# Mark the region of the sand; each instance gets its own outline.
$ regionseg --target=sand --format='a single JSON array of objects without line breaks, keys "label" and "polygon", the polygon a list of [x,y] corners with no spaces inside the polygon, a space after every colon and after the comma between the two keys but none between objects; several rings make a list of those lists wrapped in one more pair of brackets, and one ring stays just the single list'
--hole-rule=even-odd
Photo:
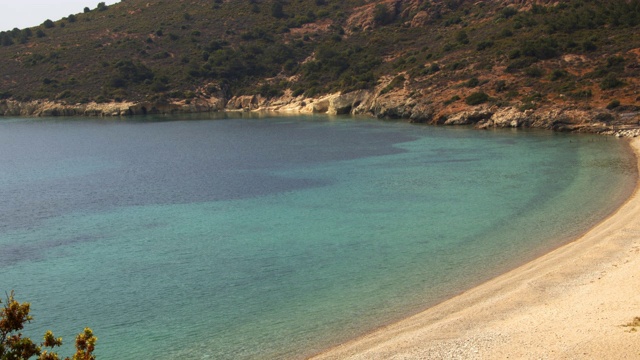
[{"label": "sand", "polygon": [[[612,215],[578,239],[533,261],[414,316],[339,346],[317,356],[313,359],[640,359],[640,326],[626,326],[640,316],[640,182],[630,199]],[[640,166],[640,139],[634,139],[631,143]]]}]

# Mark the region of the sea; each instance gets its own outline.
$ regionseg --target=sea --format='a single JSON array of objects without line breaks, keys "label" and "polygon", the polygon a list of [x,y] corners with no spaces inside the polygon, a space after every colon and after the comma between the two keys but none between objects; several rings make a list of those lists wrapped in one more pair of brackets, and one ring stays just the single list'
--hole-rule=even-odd
[{"label": "sea", "polygon": [[285,116],[272,114],[220,113],[200,115],[117,118],[0,118],[0,297],[14,290],[17,301],[30,302],[33,319],[23,332],[39,341],[48,328],[64,340],[60,355],[72,355],[75,335],[90,326],[98,338],[95,354],[101,359],[301,359],[417,313],[571,241],[611,214],[630,196],[637,178],[635,159],[626,142],[610,137],[529,130],[476,130],[464,127],[439,127],[355,117]]}]

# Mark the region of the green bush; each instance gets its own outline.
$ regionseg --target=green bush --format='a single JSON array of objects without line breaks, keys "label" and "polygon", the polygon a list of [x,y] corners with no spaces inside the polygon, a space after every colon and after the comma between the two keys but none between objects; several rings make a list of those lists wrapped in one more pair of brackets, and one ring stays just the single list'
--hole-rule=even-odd
[{"label": "green bush", "polygon": [[457,42],[461,44],[468,44],[469,42],[469,40],[467,32],[464,30],[459,30],[461,31],[457,32],[455,37]]},{"label": "green bush", "polygon": [[444,26],[447,27],[452,25],[459,24],[463,21],[462,20],[459,16],[455,16],[448,19],[444,22]]},{"label": "green bush", "polygon": [[504,28],[500,33],[500,36],[504,38],[512,37],[514,35],[512,31],[509,29]]},{"label": "green bush", "polygon": [[276,1],[272,4],[271,9],[271,15],[276,18],[280,19],[281,18],[285,18],[287,17],[285,13],[284,12],[283,5],[280,1]]},{"label": "green bush", "polygon": [[458,95],[454,95],[448,100],[444,102],[445,105],[449,105],[453,103],[454,102],[459,101],[461,99]]},{"label": "green bush", "polygon": [[521,52],[519,49],[512,49],[508,54],[508,58],[511,59],[516,59],[520,57],[522,53]]},{"label": "green bush", "polygon": [[374,9],[374,18],[373,18],[375,23],[380,26],[387,25],[391,23],[395,20],[395,13],[389,11],[386,5],[382,4],[378,4]]},{"label": "green bush", "polygon": [[508,19],[516,15],[518,12],[516,8],[509,6],[504,8],[503,8],[500,14],[502,18]]},{"label": "green bush", "polygon": [[168,58],[171,56],[168,52],[165,51],[157,53],[152,56],[152,59],[159,60]]},{"label": "green bush", "polygon": [[479,85],[480,82],[478,78],[477,77],[473,77],[466,81],[465,86],[469,88],[473,88]]},{"label": "green bush", "polygon": [[[59,359],[59,355],[54,352],[54,348],[62,346],[62,338],[55,338],[54,334],[50,330],[45,332],[43,342],[39,344],[35,343],[28,337],[23,336],[22,331],[26,324],[30,323],[34,318],[30,315],[30,303],[20,303],[15,300],[13,291],[8,294],[4,305],[0,310],[0,359],[7,360],[16,360],[29,359],[36,356],[40,359]],[[97,340],[90,328],[85,328],[76,338],[76,352],[72,359],[96,360],[94,353]],[[68,356],[64,359],[71,359]]]},{"label": "green bush", "polygon": [[433,63],[429,66],[422,70],[422,75],[429,75],[434,74],[440,71],[441,70],[439,64],[435,63]]},{"label": "green bush", "polygon": [[518,107],[518,110],[522,112],[529,110],[535,110],[537,107],[535,103],[531,102],[526,102],[524,103]]},{"label": "green bush", "polygon": [[450,65],[447,66],[448,70],[455,71],[463,69],[468,65],[466,63],[462,61],[457,61],[459,62],[455,62]]},{"label": "green bush", "polygon": [[620,106],[620,101],[618,100],[613,100],[605,107],[610,110],[611,110],[616,108]]},{"label": "green bush", "polygon": [[526,76],[535,78],[539,78],[543,76],[544,74],[544,70],[538,67],[530,67],[526,69],[525,68],[524,72]]},{"label": "green bush", "polygon": [[477,92],[475,92],[471,94],[465,98],[465,103],[469,105],[478,105],[487,102],[489,99],[489,95],[481,91]]},{"label": "green bush", "polygon": [[589,40],[585,41],[584,41],[581,46],[583,51],[588,52],[592,52],[597,50],[597,48],[596,44],[591,41],[587,41]]},{"label": "green bush", "polygon": [[494,45],[493,41],[483,41],[479,43],[478,43],[476,47],[477,52],[478,51],[481,51],[491,47]]},{"label": "green bush", "polygon": [[496,92],[503,92],[507,90],[507,85],[505,80],[499,80],[495,82],[494,87]]},{"label": "green bush", "polygon": [[609,68],[616,70],[624,70],[624,68],[625,58],[621,56],[611,56],[606,59],[606,67]]},{"label": "green bush", "polygon": [[591,89],[583,89],[568,94],[569,97],[576,99],[587,99],[592,97],[593,95]]},{"label": "green bush", "polygon": [[402,86],[406,80],[404,76],[400,75],[398,75],[384,88],[381,90],[380,95],[384,94],[394,89],[395,88]]},{"label": "green bush", "polygon": [[0,45],[3,46],[10,46],[14,44],[13,40],[10,34],[6,33],[7,32],[4,32],[0,33]]},{"label": "green bush", "polygon": [[542,60],[551,59],[557,57],[560,53],[558,49],[558,44],[556,40],[552,38],[541,38],[541,39],[526,41],[521,45],[520,49],[523,55],[536,58]]},{"label": "green bush", "polygon": [[623,82],[618,79],[614,74],[609,74],[599,83],[600,87],[602,90],[606,90],[615,88],[619,87],[623,85]]},{"label": "green bush", "polygon": [[[117,78],[134,83],[141,83],[147,80],[153,80],[154,76],[153,71],[143,64],[138,62],[135,63],[130,60],[120,60],[115,64],[115,68],[118,69],[120,75]],[[119,83],[121,85],[123,84],[120,81]],[[116,87],[121,87],[123,86],[113,86]]]},{"label": "green bush", "polygon": [[555,81],[565,77],[568,73],[564,70],[560,69],[556,69],[552,71],[550,75],[550,79],[551,81]]},{"label": "green bush", "polygon": [[511,73],[517,72],[518,70],[525,69],[529,67],[537,61],[536,59],[532,58],[521,58],[523,59],[518,59],[511,62],[509,64],[506,68],[506,72]]}]

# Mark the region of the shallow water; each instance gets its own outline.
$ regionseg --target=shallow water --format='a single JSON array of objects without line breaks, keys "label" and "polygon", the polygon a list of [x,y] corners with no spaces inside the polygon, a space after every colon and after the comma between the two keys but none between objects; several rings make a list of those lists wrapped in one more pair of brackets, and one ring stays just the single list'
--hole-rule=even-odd
[{"label": "shallow water", "polygon": [[137,118],[132,121],[88,119],[0,119],[0,291],[16,290],[17,298],[30,301],[35,319],[30,328],[38,339],[47,328],[66,339],[65,355],[70,353],[74,335],[89,325],[99,338],[97,354],[101,359],[178,358],[300,358],[421,310],[564,243],[580,234],[615,209],[629,194],[635,180],[634,160],[623,142],[611,138],[532,131],[477,131],[468,129],[428,127],[363,119],[315,117],[229,119]]}]

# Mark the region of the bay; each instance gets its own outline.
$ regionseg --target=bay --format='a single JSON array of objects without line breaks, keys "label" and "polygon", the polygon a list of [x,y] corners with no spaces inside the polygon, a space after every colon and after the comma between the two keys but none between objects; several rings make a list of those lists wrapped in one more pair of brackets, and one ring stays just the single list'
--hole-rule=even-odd
[{"label": "bay", "polygon": [[182,117],[145,117],[126,120],[76,119],[1,119],[0,128],[0,292],[15,290],[18,298],[30,301],[35,319],[29,332],[38,339],[47,328],[66,339],[64,353],[70,353],[74,335],[90,325],[99,338],[96,354],[102,359],[175,358],[230,359],[301,358],[422,310],[572,240],[613,211],[629,195],[635,183],[634,159],[625,143],[612,138],[537,131],[480,131],[464,128],[439,128],[359,118],[314,116],[260,116],[219,114]]}]

